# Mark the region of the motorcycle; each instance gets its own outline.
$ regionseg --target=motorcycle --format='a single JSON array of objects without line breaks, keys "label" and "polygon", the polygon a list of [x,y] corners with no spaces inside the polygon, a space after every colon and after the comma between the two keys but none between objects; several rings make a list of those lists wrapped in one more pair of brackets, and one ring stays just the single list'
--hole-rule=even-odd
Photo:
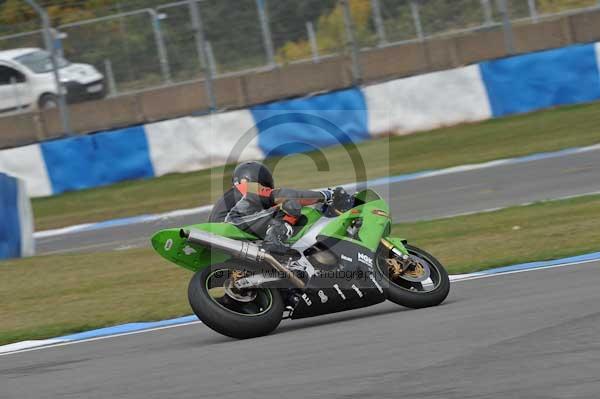
[{"label": "motorcycle", "polygon": [[158,231],[151,239],[153,248],[165,259],[194,273],[188,288],[188,297],[191,308],[201,321],[215,331],[230,337],[243,339],[266,335],[276,329],[283,318],[299,319],[375,305],[386,300],[410,308],[421,308],[435,306],[443,302],[449,293],[450,285],[448,275],[442,264],[432,255],[400,238],[390,236],[392,222],[387,204],[376,192],[367,189],[350,196],[337,207],[329,205],[302,207],[302,216],[294,228],[294,234],[289,240],[291,253],[281,256],[268,253],[261,248],[258,238],[228,223],[212,222]]}]

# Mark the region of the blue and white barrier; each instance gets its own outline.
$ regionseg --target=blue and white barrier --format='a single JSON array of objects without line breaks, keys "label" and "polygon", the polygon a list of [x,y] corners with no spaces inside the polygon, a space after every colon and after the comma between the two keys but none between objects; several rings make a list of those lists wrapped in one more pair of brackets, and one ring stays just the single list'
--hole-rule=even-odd
[{"label": "blue and white barrier", "polygon": [[0,259],[15,258],[26,256],[32,256],[34,252],[33,229],[33,220],[30,202],[26,192],[25,184],[22,180],[0,173]]},{"label": "blue and white barrier", "polygon": [[25,180],[29,196],[36,197],[106,185],[125,180],[155,177],[170,173],[192,171],[232,162],[307,151],[342,143],[357,142],[388,133],[404,134],[467,122],[477,121],[561,105],[582,103],[600,99],[600,43],[572,46],[485,62],[475,65],[400,79],[365,87],[338,91],[326,94],[259,105],[249,109],[198,117],[187,117],[91,135],[45,142],[18,148],[0,151],[0,170]]},{"label": "blue and white barrier", "polygon": [[467,122],[484,120],[493,117],[485,85],[478,64],[460,68],[410,77],[391,81],[376,85],[368,86],[364,89],[369,117],[369,132],[373,135],[392,132],[399,134],[404,134]]},{"label": "blue and white barrier", "polygon": [[368,132],[368,114],[364,96],[361,90],[354,88],[311,97],[283,101],[260,105],[251,108],[252,115],[258,132],[258,143],[264,156],[288,155],[294,153],[311,151],[319,148],[351,142],[357,142],[371,138]]},{"label": "blue and white barrier", "polygon": [[479,64],[490,102],[494,117],[498,117],[518,113],[529,112],[549,107],[593,101],[600,98],[600,77],[597,51],[598,45],[589,44],[573,46],[486,62]]},{"label": "blue and white barrier", "polygon": [[145,126],[146,134],[153,171],[155,176],[161,176],[168,173],[192,171],[228,163],[230,154],[237,154],[239,160],[260,159],[264,156],[258,144],[257,132],[254,121],[250,112],[246,110],[241,110],[200,117],[187,117],[150,124]]}]

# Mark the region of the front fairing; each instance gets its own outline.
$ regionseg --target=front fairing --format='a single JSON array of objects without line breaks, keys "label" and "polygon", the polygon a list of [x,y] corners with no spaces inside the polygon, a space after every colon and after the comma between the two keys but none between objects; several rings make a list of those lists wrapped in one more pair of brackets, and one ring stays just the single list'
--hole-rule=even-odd
[{"label": "front fairing", "polygon": [[[380,242],[381,238],[389,233],[391,222],[388,205],[377,193],[371,190],[365,190],[358,193],[354,196],[356,201],[354,202],[358,205],[335,218],[322,229],[319,235],[318,239],[322,240],[327,239],[335,239],[348,241],[367,248],[372,252],[376,252]],[[347,236],[346,232],[352,221],[359,218],[362,219],[362,226],[359,231],[358,235],[358,239],[353,239]]]}]

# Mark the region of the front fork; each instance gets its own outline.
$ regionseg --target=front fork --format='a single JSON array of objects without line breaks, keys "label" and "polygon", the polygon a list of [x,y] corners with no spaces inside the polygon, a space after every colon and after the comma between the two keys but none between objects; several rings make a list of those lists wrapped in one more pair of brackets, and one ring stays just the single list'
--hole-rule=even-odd
[{"label": "front fork", "polygon": [[382,245],[394,254],[403,260],[407,260],[409,257],[408,252],[405,246],[406,241],[402,239],[391,237],[385,237],[380,240]]}]

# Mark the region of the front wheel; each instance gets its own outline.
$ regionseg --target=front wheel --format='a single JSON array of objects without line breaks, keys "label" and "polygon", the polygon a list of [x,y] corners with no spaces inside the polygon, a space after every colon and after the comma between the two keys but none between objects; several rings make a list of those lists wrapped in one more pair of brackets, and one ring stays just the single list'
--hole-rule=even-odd
[{"label": "front wheel", "polygon": [[390,251],[383,247],[378,251],[375,264],[377,273],[382,280],[387,299],[399,305],[411,308],[424,308],[439,305],[446,299],[450,290],[450,283],[448,275],[441,263],[432,255],[415,246],[405,245],[410,257],[405,260],[398,257]]},{"label": "front wheel", "polygon": [[232,282],[241,272],[235,269],[235,265],[223,264],[196,272],[190,282],[188,289],[188,296],[189,302],[194,312],[202,322],[212,329],[224,335],[235,338],[244,339],[266,335],[273,331],[280,323],[284,309],[284,303],[278,290],[262,288],[242,291],[236,291],[232,286]]},{"label": "front wheel", "polygon": [[56,95],[47,93],[47,94],[42,95],[38,103],[39,107],[41,110],[45,110],[54,109],[58,107],[58,98]]}]

